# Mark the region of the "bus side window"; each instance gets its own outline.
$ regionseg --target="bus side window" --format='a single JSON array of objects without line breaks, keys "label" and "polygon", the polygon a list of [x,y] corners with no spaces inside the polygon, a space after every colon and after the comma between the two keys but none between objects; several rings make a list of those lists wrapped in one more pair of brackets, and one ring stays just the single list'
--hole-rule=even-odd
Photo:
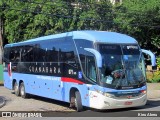
[{"label": "bus side window", "polygon": [[58,50],[57,52],[54,46],[52,48],[48,48],[46,52],[46,62],[57,62],[58,60]]},{"label": "bus side window", "polygon": [[86,60],[85,65],[86,63],[85,67],[86,65],[86,77],[87,77],[91,80],[95,82],[96,82],[97,77],[96,76],[96,69],[95,58],[92,56],[86,56]]},{"label": "bus side window", "polygon": [[60,54],[60,60],[64,62],[71,63],[75,63],[76,62],[75,57],[75,50],[76,52],[74,45],[74,44],[71,38],[69,37],[66,38],[61,40],[62,44],[63,43],[60,47],[60,52],[61,56]]},{"label": "bus side window", "polygon": [[21,60],[22,62],[26,62],[25,58],[26,54],[26,51],[24,46],[22,47],[21,56]]},{"label": "bus side window", "polygon": [[82,70],[87,78],[91,81],[96,82],[97,80],[96,67],[94,55],[92,53],[88,52],[85,50],[83,49],[86,48],[93,48],[93,42],[86,40],[80,39],[82,40],[75,40],[75,41],[77,48],[80,59],[81,64],[82,66]]},{"label": "bus side window", "polygon": [[4,49],[3,62],[5,63],[9,63],[9,57],[8,59],[9,55],[9,48],[4,48]]},{"label": "bus side window", "polygon": [[19,47],[13,47],[10,52],[9,56],[9,60],[12,62],[19,62],[20,60],[20,51]]},{"label": "bus side window", "polygon": [[33,46],[27,45],[28,46],[24,46],[22,50],[22,54],[21,52],[22,56],[22,62],[33,62]]},{"label": "bus side window", "polygon": [[89,56],[91,55],[89,52],[90,55],[86,54],[87,55],[81,55],[83,54],[80,55],[81,61],[82,66],[83,70],[84,73],[87,78],[92,81],[95,82],[97,81],[96,66],[95,60],[94,56]]},{"label": "bus side window", "polygon": [[59,45],[61,45],[61,44],[58,39],[53,39],[49,41],[48,42],[45,46],[43,43],[43,47],[45,48],[45,58],[46,62],[58,62],[59,54]]},{"label": "bus side window", "polygon": [[15,55],[14,50],[13,48],[10,52],[9,57],[9,59],[12,63],[15,59]]},{"label": "bus side window", "polygon": [[14,53],[15,51],[15,58],[14,62],[20,62],[20,48],[18,47],[16,47]]}]

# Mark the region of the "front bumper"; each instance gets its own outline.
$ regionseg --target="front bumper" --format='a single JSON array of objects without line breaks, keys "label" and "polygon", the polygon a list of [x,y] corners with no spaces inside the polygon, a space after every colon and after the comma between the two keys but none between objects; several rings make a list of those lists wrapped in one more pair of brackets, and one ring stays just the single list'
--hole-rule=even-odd
[{"label": "front bumper", "polygon": [[133,107],[142,106],[146,104],[147,100],[147,94],[142,95],[136,98],[124,99],[118,99],[107,97],[101,94],[94,91],[93,90],[91,94],[90,92],[89,104],[91,105],[88,105],[92,108],[99,109],[109,109],[124,108]]}]

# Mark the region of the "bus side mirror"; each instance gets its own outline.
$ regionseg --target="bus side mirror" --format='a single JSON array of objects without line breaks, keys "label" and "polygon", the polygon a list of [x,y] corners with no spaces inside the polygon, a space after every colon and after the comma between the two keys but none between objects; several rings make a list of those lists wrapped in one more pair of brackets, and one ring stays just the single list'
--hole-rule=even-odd
[{"label": "bus side mirror", "polygon": [[102,57],[100,53],[96,50],[91,48],[85,48],[83,49],[95,55],[96,60],[97,64],[97,65],[100,69],[102,66]]},{"label": "bus side mirror", "polygon": [[149,55],[151,58],[151,60],[152,70],[156,70],[157,68],[156,62],[156,58],[154,54],[150,51],[148,50],[142,49],[142,52]]}]

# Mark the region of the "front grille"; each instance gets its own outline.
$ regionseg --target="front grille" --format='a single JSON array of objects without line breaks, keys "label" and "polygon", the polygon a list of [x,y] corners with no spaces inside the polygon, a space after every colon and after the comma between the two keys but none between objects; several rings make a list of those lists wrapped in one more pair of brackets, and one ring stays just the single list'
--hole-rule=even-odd
[{"label": "front grille", "polygon": [[131,93],[129,94],[117,94],[115,95],[115,99],[134,99],[139,97],[143,95],[140,93]]}]

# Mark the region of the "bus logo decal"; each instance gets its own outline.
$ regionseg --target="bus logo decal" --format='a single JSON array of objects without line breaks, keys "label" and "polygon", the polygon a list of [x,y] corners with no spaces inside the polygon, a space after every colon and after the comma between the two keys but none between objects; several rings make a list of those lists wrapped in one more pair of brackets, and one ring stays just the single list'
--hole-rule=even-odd
[{"label": "bus logo decal", "polygon": [[37,63],[35,64],[30,65],[28,69],[30,73],[48,73],[53,74],[51,73],[57,74],[55,73],[61,74],[61,70],[60,67],[50,66],[52,65],[46,66],[44,63],[43,66],[39,65],[38,67]]},{"label": "bus logo decal", "polygon": [[82,77],[82,72],[78,72],[78,78],[81,79]]}]

